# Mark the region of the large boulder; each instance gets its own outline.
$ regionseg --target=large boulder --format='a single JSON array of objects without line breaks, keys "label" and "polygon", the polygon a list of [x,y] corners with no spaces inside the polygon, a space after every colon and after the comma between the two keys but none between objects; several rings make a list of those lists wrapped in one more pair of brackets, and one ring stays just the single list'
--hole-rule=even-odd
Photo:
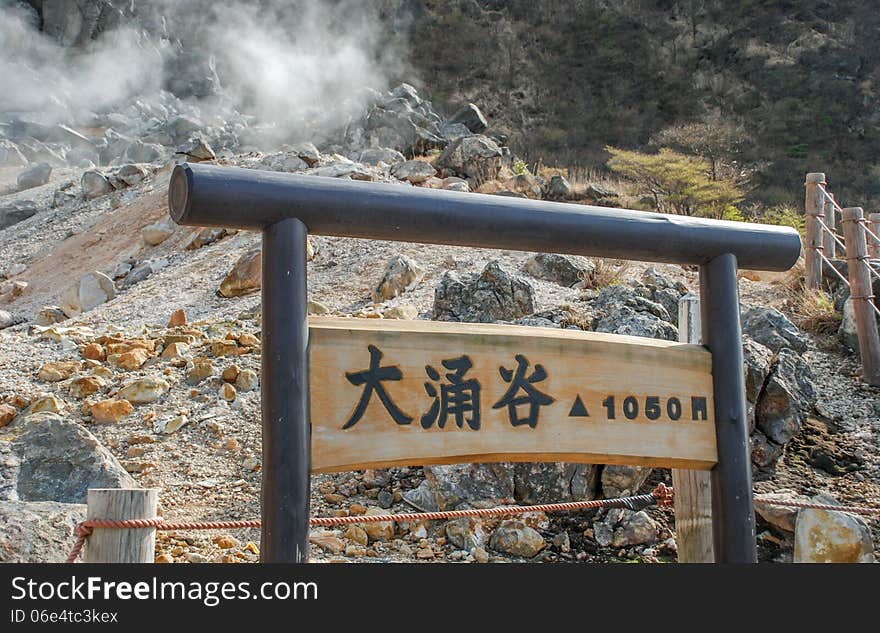
[{"label": "large boulder", "polygon": [[503,154],[501,148],[490,138],[480,135],[472,135],[459,138],[449,144],[437,158],[434,165],[449,175],[457,175],[468,179],[473,189],[483,183],[497,178],[503,163]]},{"label": "large boulder", "polygon": [[776,309],[763,306],[749,306],[742,310],[742,328],[743,332],[772,351],[777,352],[785,347],[801,353],[807,351],[808,337],[795,326],[786,316]]},{"label": "large boulder", "polygon": [[447,321],[482,322],[509,321],[534,313],[534,289],[528,281],[504,269],[496,259],[489,262],[479,275],[473,274],[461,277],[454,271],[446,271],[435,291],[432,319]]},{"label": "large boulder", "polygon": [[13,501],[51,501],[63,503],[85,503],[88,488],[132,488],[138,486],[113,455],[85,428],[55,413],[43,412],[24,416],[10,426],[0,446],[0,500]]},{"label": "large boulder", "polygon": [[59,305],[68,317],[72,317],[87,311],[112,299],[116,296],[116,288],[112,279],[99,271],[94,271],[84,276],[76,283],[70,287],[61,296]]},{"label": "large boulder", "polygon": [[816,402],[818,396],[811,368],[800,355],[784,347],[776,356],[768,378],[756,407],[756,425],[768,439],[783,447],[799,432]]},{"label": "large boulder", "polygon": [[391,170],[391,174],[397,179],[407,181],[413,184],[418,184],[423,182],[436,175],[437,171],[431,164],[426,161],[414,159],[394,165]]},{"label": "large boulder", "polygon": [[627,509],[619,508],[613,508],[601,519],[594,522],[593,530],[597,543],[601,546],[606,547],[610,546],[616,548],[653,543],[659,540],[660,526],[644,511],[635,512]]},{"label": "large boulder", "polygon": [[595,465],[557,462],[537,462],[535,463],[515,463],[514,468],[514,496],[517,502],[528,505],[588,500],[595,498],[599,467]]},{"label": "large boulder", "polygon": [[18,175],[17,180],[17,187],[19,191],[40,186],[48,182],[52,171],[52,167],[48,163],[42,162],[27,168]]},{"label": "large boulder", "polygon": [[22,201],[8,205],[0,206],[0,230],[4,229],[17,223],[29,218],[36,214],[38,209],[36,203],[32,201]]},{"label": "large boulder", "polygon": [[[793,563],[875,563],[874,546],[870,529],[860,516],[838,511],[812,509],[801,509],[798,514],[795,530]],[[818,495],[811,500],[815,504],[838,505],[837,500],[827,495]]]},{"label": "large boulder", "polygon": [[635,495],[641,486],[652,472],[652,468],[647,467],[620,465],[607,465],[602,469],[601,480],[601,487],[604,498],[615,498]]},{"label": "large boulder", "polygon": [[441,510],[453,509],[463,503],[471,504],[475,502],[482,502],[488,505],[509,503],[513,501],[514,493],[514,464],[505,462],[501,463],[455,464],[451,465],[428,466],[424,468],[427,485],[434,497],[434,505]]},{"label": "large boulder", "polygon": [[472,103],[468,103],[447,119],[445,123],[448,125],[463,124],[472,134],[480,134],[488,128],[488,123],[485,117],[478,107]]},{"label": "large boulder", "polygon": [[49,501],[38,502],[8,501],[0,501],[0,563],[65,563],[73,542],[73,532],[76,525],[85,520],[87,507],[83,504],[58,503]]},{"label": "large boulder", "polygon": [[577,283],[590,277],[595,269],[595,265],[591,261],[580,257],[567,255],[538,253],[530,257],[523,266],[524,272],[536,278],[553,282],[566,287],[570,287]]},{"label": "large boulder", "polygon": [[114,188],[108,177],[98,170],[87,170],[82,174],[81,181],[82,192],[85,199],[92,199],[114,191]]}]

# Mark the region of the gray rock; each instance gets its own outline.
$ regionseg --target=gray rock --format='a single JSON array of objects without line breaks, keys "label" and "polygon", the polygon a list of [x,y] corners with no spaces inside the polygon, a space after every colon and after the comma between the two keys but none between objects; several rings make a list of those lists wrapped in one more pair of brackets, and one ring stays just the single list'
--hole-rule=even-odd
[{"label": "gray rock", "polygon": [[116,289],[112,279],[97,270],[85,275],[75,284],[62,294],[60,301],[61,308],[70,318],[108,301],[116,296]]},{"label": "gray rock", "polygon": [[436,507],[441,510],[452,509],[462,503],[483,502],[490,504],[500,504],[512,502],[514,494],[514,464],[505,462],[499,463],[459,464],[432,466],[425,466],[424,470],[428,489],[433,493]]},{"label": "gray rock", "polygon": [[127,289],[145,280],[155,272],[152,263],[148,261],[144,261],[134,266],[125,276],[119,284],[120,289]]},{"label": "gray rock", "polygon": [[57,209],[62,208],[69,204],[75,203],[77,200],[76,194],[69,190],[58,190],[53,193],[52,207]]},{"label": "gray rock", "polygon": [[590,183],[587,188],[587,193],[592,199],[599,200],[606,198],[616,198],[620,196],[617,191],[606,186],[595,183]]},{"label": "gray rock", "polygon": [[854,312],[852,299],[848,297],[843,303],[842,312],[842,319],[838,330],[838,334],[842,342],[849,350],[857,353],[860,351],[857,326]]},{"label": "gray rock", "polygon": [[289,172],[301,172],[305,171],[310,167],[307,163],[294,154],[287,152],[281,152],[266,155],[260,162],[260,168],[274,171]]},{"label": "gray rock", "polygon": [[666,309],[670,317],[669,322],[678,327],[678,306],[681,295],[678,290],[671,288],[654,288],[652,294],[652,300],[661,305]]},{"label": "gray rock", "polygon": [[52,168],[48,163],[43,162],[32,166],[19,173],[17,180],[17,187],[19,191],[37,187],[46,184],[50,179]]},{"label": "gray rock", "polygon": [[461,518],[448,521],[445,527],[445,533],[449,541],[460,549],[469,551],[475,548],[485,548],[488,543],[491,531],[486,521],[474,518]]},{"label": "gray rock", "polygon": [[538,253],[530,257],[526,262],[523,268],[524,272],[536,278],[553,282],[566,287],[570,287],[593,274],[595,267],[592,261],[576,256]]},{"label": "gray rock", "polygon": [[[838,511],[810,509],[801,509],[796,522],[793,563],[875,563],[873,542],[870,529],[861,517]],[[817,504],[840,505],[835,498],[825,495],[818,495],[810,501]]]},{"label": "gray rock", "polygon": [[594,523],[594,533],[597,543],[604,547],[611,546],[615,548],[654,543],[659,540],[660,526],[644,511],[636,512],[621,508],[612,508],[602,520]]},{"label": "gray rock", "polygon": [[400,180],[405,180],[414,184],[421,183],[436,175],[437,171],[430,163],[420,160],[410,160],[393,166],[390,173],[396,178]]},{"label": "gray rock", "polygon": [[457,175],[468,179],[473,186],[478,186],[484,182],[496,179],[503,163],[503,157],[501,149],[493,140],[481,135],[471,135],[454,140],[445,148],[435,161],[435,167],[452,173],[447,175]]},{"label": "gray rock", "polygon": [[36,325],[47,326],[56,323],[62,322],[68,318],[67,316],[59,306],[53,306],[49,305],[40,309],[35,320]]},{"label": "gray rock", "polygon": [[0,206],[0,230],[4,229],[15,224],[31,217],[37,213],[38,207],[34,201],[20,201],[7,206]]},{"label": "gray rock", "polygon": [[451,116],[446,122],[448,124],[462,124],[471,132],[478,135],[488,128],[488,123],[485,117],[477,106],[472,103],[468,103]]},{"label": "gray rock", "polygon": [[117,179],[128,186],[134,186],[146,179],[150,172],[143,165],[133,164],[128,164],[121,167],[115,174]]},{"label": "gray rock", "polygon": [[336,162],[310,170],[309,174],[315,176],[337,178],[349,178],[355,180],[371,181],[375,178],[375,174],[367,167],[358,163],[350,162]]},{"label": "gray rock", "polygon": [[604,498],[614,498],[634,495],[651,474],[652,468],[646,467],[619,465],[607,465],[602,468],[601,479],[601,487]]},{"label": "gray rock", "polygon": [[640,312],[652,315],[664,321],[671,322],[671,318],[666,308],[651,299],[652,293],[650,289],[640,284],[633,285],[617,284],[601,289],[593,304],[594,309],[603,316],[612,316],[624,308],[628,308],[636,312]]},{"label": "gray rock", "polygon": [[435,291],[432,319],[450,321],[481,322],[510,321],[534,313],[534,289],[526,280],[503,269],[497,260],[491,260],[480,275],[471,274],[460,278],[455,271],[447,271]]},{"label": "gray rock", "polygon": [[151,163],[160,161],[166,156],[167,152],[162,146],[154,143],[145,143],[139,140],[135,140],[129,144],[122,156],[123,160],[132,163]]},{"label": "gray rock", "polygon": [[552,199],[565,200],[571,197],[573,192],[572,186],[566,178],[560,175],[553,175],[550,180],[547,192],[547,196]]},{"label": "gray rock", "polygon": [[12,326],[26,321],[26,319],[22,317],[13,314],[9,312],[4,310],[0,310],[0,330],[7,328]]},{"label": "gray rock", "polygon": [[403,154],[391,148],[372,148],[362,150],[357,156],[357,161],[366,165],[377,166],[380,162],[389,165],[393,165],[404,162],[406,160]]},{"label": "gray rock", "polygon": [[596,322],[595,331],[599,332],[659,339],[673,341],[678,340],[678,331],[673,325],[647,312],[638,312],[623,305],[618,313],[600,318]]},{"label": "gray rock", "polygon": [[112,454],[85,428],[54,413],[44,412],[27,415],[15,423],[15,435],[8,441],[0,442],[0,473],[5,484],[0,490],[0,500],[15,501],[54,501],[64,503],[85,503],[88,488],[130,488],[138,486]]},{"label": "gray rock", "polygon": [[65,563],[72,544],[72,537],[75,526],[86,519],[87,505],[50,502],[0,501],[0,563]]},{"label": "gray rock", "polygon": [[430,481],[426,479],[421,482],[420,485],[405,492],[402,497],[404,501],[420,511],[425,512],[434,512],[439,510],[437,501],[437,497]]},{"label": "gray rock", "polygon": [[194,118],[182,115],[177,115],[169,120],[167,125],[169,133],[176,142],[181,143],[190,138],[193,134],[202,130],[204,126],[202,122]]},{"label": "gray rock", "polygon": [[519,520],[504,520],[493,532],[488,545],[496,551],[526,558],[532,558],[544,548],[546,544],[540,533]]},{"label": "gray rock", "polygon": [[516,463],[514,467],[514,497],[518,503],[530,505],[542,503],[553,503],[595,499],[599,469],[596,465],[553,462],[540,462],[538,463]]},{"label": "gray rock", "polygon": [[743,339],[744,372],[746,391],[746,400],[752,403],[756,403],[770,370],[774,354],[767,348],[744,334]]},{"label": "gray rock", "polygon": [[449,122],[439,124],[439,133],[441,136],[449,141],[453,141],[462,137],[471,135],[473,132],[465,125],[461,123],[447,123]]},{"label": "gray rock", "polygon": [[92,199],[113,191],[114,188],[108,177],[101,172],[96,170],[89,170],[84,172],[81,178],[81,184],[83,195],[86,199]]},{"label": "gray rock", "polygon": [[750,453],[753,471],[772,470],[772,468],[782,456],[784,449],[783,447],[769,440],[764,433],[756,429],[749,435]]},{"label": "gray rock", "polygon": [[756,425],[771,441],[784,446],[799,432],[816,402],[817,393],[811,368],[800,355],[787,348],[782,348],[777,355],[756,408]]},{"label": "gray rock", "polygon": [[372,293],[374,302],[379,303],[400,295],[410,287],[416,285],[423,277],[426,271],[414,260],[404,255],[396,255],[390,259],[386,265],[383,276]]},{"label": "gray rock", "polygon": [[304,162],[310,167],[314,167],[321,159],[321,154],[315,146],[314,144],[307,142],[297,144],[291,147],[290,151]]},{"label": "gray rock", "polygon": [[743,332],[775,353],[784,348],[790,348],[798,352],[806,352],[808,339],[790,320],[777,309],[761,306],[751,306],[744,309],[742,313],[742,326]]},{"label": "gray rock", "polygon": [[[755,502],[755,511],[759,516],[772,525],[786,532],[794,532],[796,528],[796,522],[798,514],[798,509],[789,507],[773,505],[767,505]],[[782,502],[809,502],[808,498],[800,495],[789,489],[781,489],[775,492],[766,494],[762,494],[758,497],[763,500]]]},{"label": "gray rock", "polygon": [[161,243],[173,235],[176,225],[171,219],[166,219],[158,223],[148,225],[141,230],[141,235],[145,243],[151,246],[155,246]]}]

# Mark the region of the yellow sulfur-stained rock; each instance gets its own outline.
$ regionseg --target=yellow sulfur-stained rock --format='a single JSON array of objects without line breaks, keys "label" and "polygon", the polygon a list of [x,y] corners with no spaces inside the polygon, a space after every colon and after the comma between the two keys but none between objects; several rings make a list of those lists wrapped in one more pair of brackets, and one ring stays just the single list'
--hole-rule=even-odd
[{"label": "yellow sulfur-stained rock", "polygon": [[162,352],[161,356],[167,358],[178,358],[183,356],[189,351],[189,347],[186,343],[178,342],[173,342],[168,344]]},{"label": "yellow sulfur-stained rock", "polygon": [[212,341],[210,344],[211,353],[215,356],[234,355],[238,353],[238,345],[235,340],[225,339]]},{"label": "yellow sulfur-stained rock", "polygon": [[168,325],[169,328],[174,327],[184,326],[188,323],[187,319],[187,315],[183,309],[178,309],[173,312],[169,320]]},{"label": "yellow sulfur-stained rock", "polygon": [[219,393],[219,397],[227,402],[231,402],[235,400],[237,394],[235,388],[232,384],[225,382],[220,388]]},{"label": "yellow sulfur-stained rock", "polygon": [[60,362],[52,362],[44,364],[39,371],[39,379],[46,382],[57,382],[72,377],[80,368],[80,363],[77,361],[64,361]]},{"label": "yellow sulfur-stained rock", "polygon": [[234,383],[237,379],[239,375],[241,370],[237,365],[233,364],[225,368],[222,373],[222,379],[226,382],[230,383]]},{"label": "yellow sulfur-stained rock", "polygon": [[90,406],[90,411],[95,422],[102,423],[115,423],[120,421],[132,412],[134,408],[131,403],[124,399],[113,398],[100,401],[95,403]]},{"label": "yellow sulfur-stained rock", "polygon": [[248,347],[256,347],[260,345],[260,339],[254,335],[249,333],[244,333],[239,336],[238,341],[240,345]]},{"label": "yellow sulfur-stained rock", "polygon": [[83,358],[91,360],[100,361],[106,360],[106,351],[103,346],[97,343],[89,343],[83,348],[82,353]]},{"label": "yellow sulfur-stained rock", "polygon": [[143,404],[156,401],[170,389],[170,385],[164,379],[148,376],[143,378],[136,380],[123,388],[118,392],[118,396],[127,400],[135,404]]},{"label": "yellow sulfur-stained rock", "polygon": [[126,370],[132,371],[140,368],[145,364],[149,357],[146,350],[138,348],[130,351],[118,354],[112,354],[108,356],[108,362],[113,366]]},{"label": "yellow sulfur-stained rock", "polygon": [[71,396],[80,399],[90,396],[98,392],[105,386],[105,382],[100,377],[94,376],[83,376],[73,380],[70,385],[69,392]]},{"label": "yellow sulfur-stained rock", "polygon": [[23,417],[34,413],[45,412],[59,413],[63,411],[64,405],[62,401],[52,395],[47,394],[39,396],[32,401],[22,413]]},{"label": "yellow sulfur-stained rock", "polygon": [[13,406],[6,404],[0,404],[0,428],[1,428],[7,425],[14,419],[17,414],[17,410]]}]

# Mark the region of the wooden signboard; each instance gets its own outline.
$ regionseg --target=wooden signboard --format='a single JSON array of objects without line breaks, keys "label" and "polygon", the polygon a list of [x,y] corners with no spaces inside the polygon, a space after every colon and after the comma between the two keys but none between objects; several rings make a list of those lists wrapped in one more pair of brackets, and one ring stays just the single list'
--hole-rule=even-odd
[{"label": "wooden signboard", "polygon": [[313,471],[320,472],[404,465],[507,461],[559,461],[711,469],[717,460],[710,352],[699,346],[642,338],[568,330],[484,324],[310,317],[310,377]]}]

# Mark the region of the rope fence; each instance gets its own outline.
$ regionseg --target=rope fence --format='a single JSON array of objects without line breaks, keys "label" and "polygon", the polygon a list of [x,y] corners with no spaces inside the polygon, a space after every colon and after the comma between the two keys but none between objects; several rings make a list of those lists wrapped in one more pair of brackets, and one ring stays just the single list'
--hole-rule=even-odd
[{"label": "rope fence", "polygon": [[[547,513],[605,508],[621,508],[637,511],[653,506],[672,506],[674,501],[674,489],[661,483],[650,493],[626,497],[607,499],[522,506],[508,506],[480,509],[472,509],[411,513],[341,516],[343,517],[317,517],[308,519],[311,527],[330,527],[356,524],[386,522],[415,522],[464,518],[495,518],[540,512]],[[259,520],[192,522],[165,522],[163,518],[118,520],[90,519],[77,524],[74,530],[76,540],[66,562],[75,563],[79,558],[87,539],[95,529],[135,529],[154,528],[160,531],[207,530],[254,528],[260,528],[263,523]],[[838,511],[866,516],[880,516],[880,507],[860,506],[847,506],[755,498],[755,505]]]}]

